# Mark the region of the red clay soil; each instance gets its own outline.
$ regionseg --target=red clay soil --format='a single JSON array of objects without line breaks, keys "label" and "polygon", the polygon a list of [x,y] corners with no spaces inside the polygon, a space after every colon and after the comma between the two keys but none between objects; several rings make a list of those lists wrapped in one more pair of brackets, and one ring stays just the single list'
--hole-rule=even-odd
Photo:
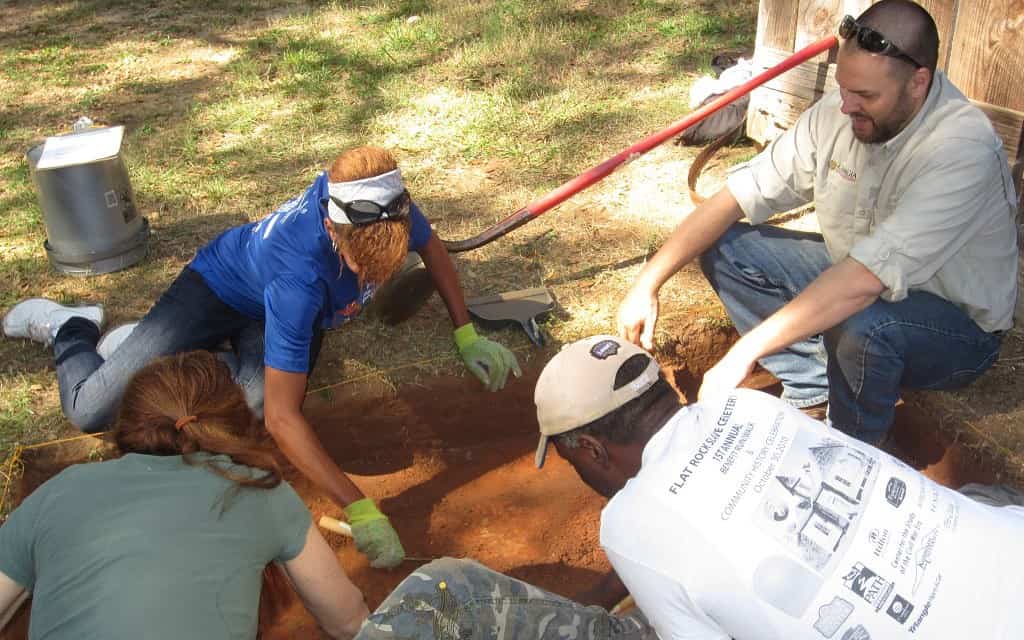
[{"label": "red clay soil", "polygon": [[[432,558],[445,556],[473,558],[494,569],[570,597],[591,587],[610,566],[598,545],[599,512],[605,502],[580,481],[573,470],[553,452],[542,471],[532,466],[538,430],[532,396],[537,373],[534,369],[496,395],[485,392],[470,378],[439,378],[389,394],[366,388],[345,390],[344,397],[308,399],[306,410],[329,452],[368,495],[374,497],[393,522],[411,558],[394,570],[373,570],[346,537],[325,532],[347,572],[364,593],[371,610],[408,574]],[[953,486],[991,479],[970,455],[938,439],[925,420],[915,422],[904,406],[894,430],[897,452],[940,482]],[[665,353],[674,366],[668,373],[682,394],[692,398],[704,369],[726,350],[734,337],[725,329],[700,329]],[[95,456],[95,441],[27,451],[20,497],[66,466]],[[321,637],[313,621],[298,602],[293,602],[262,635],[267,638]],[[323,515],[340,516],[339,509],[299,475],[291,471],[288,478],[309,505],[315,523]],[[2,638],[26,637],[27,606]],[[771,389],[773,379],[763,372],[748,381],[749,386]]]},{"label": "red clay soil", "polygon": [[[609,567],[597,541],[599,512],[605,502],[582,483],[571,468],[554,454],[540,471],[532,464],[538,433],[532,397],[536,371],[510,383],[499,397],[481,391],[475,381],[463,378],[436,379],[427,387],[407,387],[394,397],[346,402],[342,407],[318,401],[307,407],[323,443],[366,494],[375,497],[398,531],[410,559],[394,570],[371,569],[349,540],[337,534],[326,534],[347,572],[364,593],[371,610],[409,573],[434,557],[471,557],[494,569],[570,597],[591,586]],[[295,605],[266,633],[267,638],[316,637],[315,626],[300,605]],[[315,522],[323,514],[338,517],[338,509],[304,479],[293,474],[289,479],[310,506]]]},{"label": "red clay soil", "polygon": [[[397,529],[411,559],[394,570],[371,569],[349,540],[340,535],[324,532],[351,578],[364,592],[371,610],[412,570],[437,556],[467,557],[547,589],[570,596],[592,586],[609,567],[597,541],[599,512],[605,501],[591,491],[557,455],[551,455],[542,471],[532,465],[538,434],[532,396],[537,371],[511,382],[499,396],[485,392],[470,378],[443,378],[430,381],[429,386],[408,386],[392,397],[351,398],[334,404],[311,397],[306,409],[324,445],[367,495],[376,498]],[[26,451],[25,470],[18,495],[22,497],[69,464],[86,460],[94,440],[74,445]],[[269,638],[320,637],[315,624],[296,601],[263,636]],[[294,471],[287,476],[310,507],[315,522],[323,515],[340,516],[340,510]],[[2,638],[25,638],[28,615],[24,611]]]}]

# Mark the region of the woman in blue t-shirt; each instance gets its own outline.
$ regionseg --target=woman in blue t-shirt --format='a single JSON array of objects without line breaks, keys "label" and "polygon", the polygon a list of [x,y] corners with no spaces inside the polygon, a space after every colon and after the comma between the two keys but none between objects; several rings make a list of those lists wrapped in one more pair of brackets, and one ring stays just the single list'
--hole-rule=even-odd
[{"label": "woman in blue t-shirt", "polygon": [[311,519],[309,511],[281,475],[272,450],[227,367],[208,351],[195,351],[159,359],[138,372],[126,389],[114,436],[122,456],[114,460],[72,466],[39,487],[14,511],[0,530],[0,628],[28,592],[33,596],[29,638],[255,638],[264,568],[284,572],[319,625],[334,638],[352,638],[368,614],[361,592],[353,585]]},{"label": "woman in blue t-shirt", "polygon": [[116,329],[99,342],[104,316],[102,306],[68,307],[37,297],[15,305],[3,319],[4,334],[53,345],[63,411],[71,422],[86,432],[106,428],[131,376],[155,357],[196,349],[217,349],[227,341],[231,348],[220,353],[256,414],[263,412],[267,429],[288,459],[346,511],[359,549],[377,566],[395,566],[405,554],[390,522],[328,456],[301,410],[307,379],[318,354],[323,330],[339,326],[359,313],[377,289],[399,269],[411,249],[420,255],[453,320],[455,343],[467,367],[492,391],[502,388],[510,372],[521,374],[514,355],[502,345],[475,334],[449,254],[407,192],[395,159],[383,148],[363,147],[345,151],[303,192],[260,221],[231,228],[202,248],[138,325]]}]

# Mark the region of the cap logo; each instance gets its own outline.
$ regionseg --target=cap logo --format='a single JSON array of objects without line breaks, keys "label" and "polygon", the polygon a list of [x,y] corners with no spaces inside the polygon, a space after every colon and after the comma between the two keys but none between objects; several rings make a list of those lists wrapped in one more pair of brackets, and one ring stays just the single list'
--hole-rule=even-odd
[{"label": "cap logo", "polygon": [[603,360],[618,353],[620,346],[618,342],[606,339],[598,342],[591,347],[590,354],[597,359]]}]

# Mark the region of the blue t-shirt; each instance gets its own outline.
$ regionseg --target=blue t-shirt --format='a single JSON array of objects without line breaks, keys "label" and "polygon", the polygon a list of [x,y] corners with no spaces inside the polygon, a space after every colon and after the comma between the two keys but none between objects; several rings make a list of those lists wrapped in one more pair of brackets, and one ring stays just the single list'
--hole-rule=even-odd
[{"label": "blue t-shirt", "polygon": [[[309,351],[315,326],[334,328],[357,315],[372,296],[375,288],[371,285],[360,287],[356,274],[350,271],[334,250],[323,224],[328,187],[327,173],[323,171],[305,192],[282,205],[278,210],[260,221],[235,227],[225,232],[198,251],[190,265],[222,301],[246,316],[265,321],[265,364],[281,371],[308,373]],[[414,203],[410,209],[411,227],[409,250],[419,251],[431,237],[431,226]]]}]

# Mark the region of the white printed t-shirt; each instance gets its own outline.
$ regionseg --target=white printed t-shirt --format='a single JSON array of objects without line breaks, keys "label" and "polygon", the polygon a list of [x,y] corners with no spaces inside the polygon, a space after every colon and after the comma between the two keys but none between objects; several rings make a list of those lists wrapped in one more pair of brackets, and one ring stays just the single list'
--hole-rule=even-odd
[{"label": "white printed t-shirt", "polygon": [[1019,601],[1024,584],[1024,508],[986,506],[935,483],[889,455],[814,421],[784,402],[760,392],[741,389],[680,410],[645,447],[641,470],[609,503],[602,513],[601,542],[614,568],[663,640],[699,640],[866,640],[978,638],[989,640],[1024,637],[1024,608]]}]

